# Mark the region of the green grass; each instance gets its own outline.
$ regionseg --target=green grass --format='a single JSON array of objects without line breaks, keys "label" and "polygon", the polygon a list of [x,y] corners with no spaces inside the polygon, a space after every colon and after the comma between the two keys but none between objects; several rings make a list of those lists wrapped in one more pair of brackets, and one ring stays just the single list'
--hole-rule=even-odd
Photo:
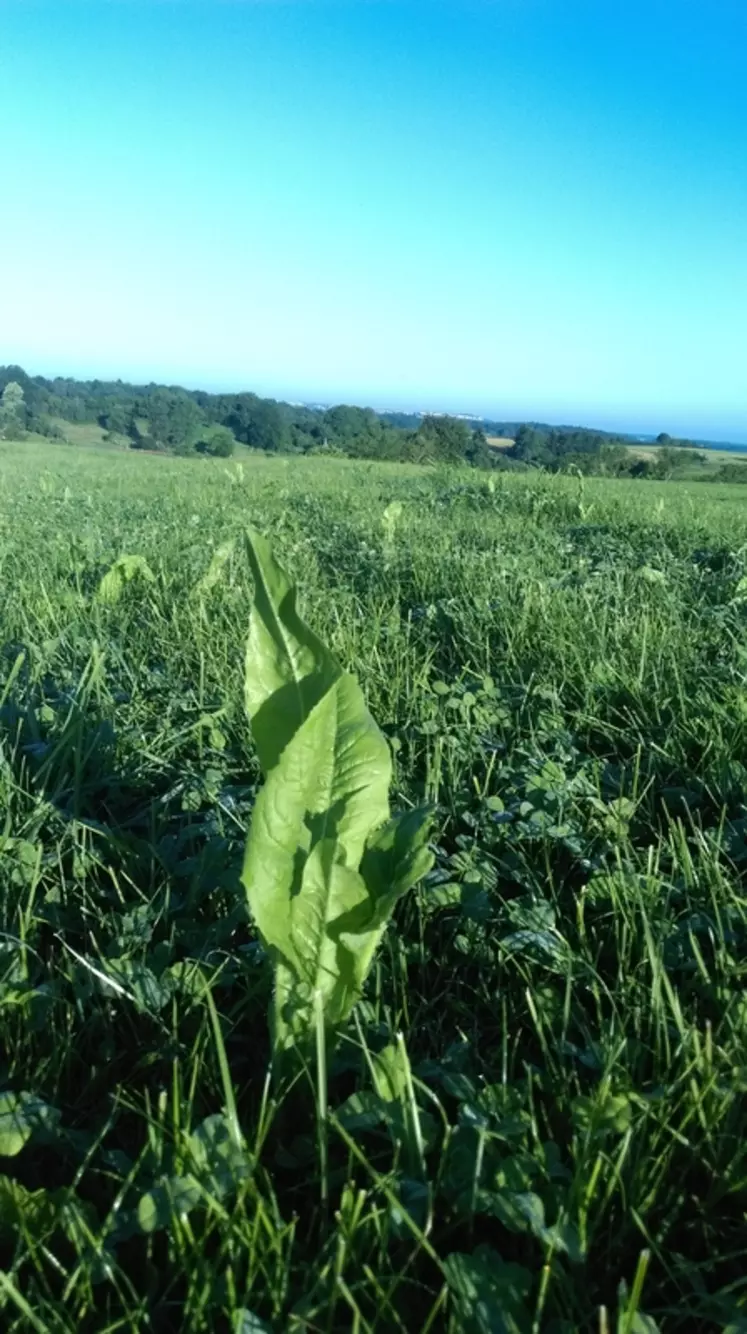
[{"label": "green grass", "polygon": [[[96,423],[87,422],[81,423],[74,423],[62,418],[50,418],[51,423],[59,428],[62,433],[61,442],[74,445],[88,450],[93,449],[108,451],[114,449],[122,450],[132,447],[128,436],[121,435],[107,438],[108,433]],[[22,443],[31,447],[46,446],[50,443],[48,438],[35,432],[28,432]]]},{"label": "green grass", "polygon": [[108,433],[95,422],[74,423],[61,418],[53,418],[53,423],[63,431],[65,440],[70,443],[85,448],[129,448],[129,441],[126,436],[119,436],[112,440],[106,438]]},{"label": "green grass", "polygon": [[[327,460],[188,461],[26,444],[0,444],[0,1256],[0,1326],[9,1332],[396,1331],[737,1331],[747,1329],[747,1058],[747,808],[747,508],[738,488],[439,472]],[[216,551],[251,523],[266,533],[299,585],[304,618],[354,673],[395,752],[395,807],[428,800],[436,805],[436,872],[400,906],[348,1035],[317,1088],[318,1071],[279,1097],[268,1079],[270,969],[253,938],[238,878],[259,773],[243,708],[243,653],[252,588],[240,541],[207,592],[195,592]],[[393,1102],[374,1086],[371,1057],[401,1033],[414,1078]],[[132,578],[113,603],[96,597],[102,576],[122,554],[143,556],[155,579]],[[381,518],[393,499],[403,504],[394,529]]]}]

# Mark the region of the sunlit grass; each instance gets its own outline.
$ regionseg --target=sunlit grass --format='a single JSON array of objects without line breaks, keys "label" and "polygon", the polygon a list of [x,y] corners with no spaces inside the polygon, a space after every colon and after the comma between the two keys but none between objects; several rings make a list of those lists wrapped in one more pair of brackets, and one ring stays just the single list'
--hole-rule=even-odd
[{"label": "sunlit grass", "polygon": [[[183,461],[31,444],[0,445],[0,1094],[0,1324],[10,1331],[448,1331],[617,1329],[740,1330],[745,1321],[746,966],[747,508],[734,488],[423,471],[330,460]],[[243,657],[252,583],[240,541],[199,591],[214,554],[251,524],[266,532],[300,587],[304,617],[358,679],[395,755],[394,805],[435,802],[437,872],[402,905],[319,1099],[315,1072],[280,1095],[268,1080],[269,970],[252,937],[239,880],[245,834],[260,776],[243,707]],[[110,603],[96,596],[103,577],[121,555],[143,556],[154,580],[133,578]],[[399,1042],[412,1075],[392,1100],[375,1077],[377,1052]],[[403,505],[393,525],[381,521],[393,500]]]}]

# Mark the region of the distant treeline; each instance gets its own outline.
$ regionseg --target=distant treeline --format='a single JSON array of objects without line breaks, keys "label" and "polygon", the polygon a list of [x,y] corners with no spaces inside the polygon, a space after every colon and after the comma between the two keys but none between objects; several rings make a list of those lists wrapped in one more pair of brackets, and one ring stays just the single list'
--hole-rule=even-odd
[{"label": "distant treeline", "polygon": [[324,410],[287,404],[248,393],[215,394],[156,384],[134,385],[120,381],[80,380],[31,376],[18,366],[0,367],[0,438],[32,432],[64,440],[66,423],[97,423],[114,441],[129,442],[132,448],[186,454],[198,452],[229,456],[238,443],[272,453],[326,453],[373,459],[461,462],[489,467],[494,459],[483,429],[450,416],[423,416],[399,425],[371,409],[341,405]]},{"label": "distant treeline", "polygon": [[[19,366],[0,366],[0,439],[21,438],[29,432],[65,441],[67,424],[96,423],[111,441],[136,449],[181,454],[201,453],[229,457],[238,443],[267,452],[287,454],[326,454],[395,461],[464,463],[477,467],[521,470],[540,467],[546,470],[634,477],[666,477],[705,458],[687,442],[659,435],[653,457],[643,457],[630,450],[631,438],[597,430],[487,419],[468,419],[445,415],[386,412],[346,405],[318,408],[288,404],[248,392],[219,394],[156,384],[136,385],[124,382],[31,376]],[[499,448],[490,445],[489,436],[514,441]]]},{"label": "distant treeline", "polygon": [[651,448],[652,457],[644,457],[631,450],[628,437],[582,428],[558,428],[523,425],[518,430],[509,453],[513,459],[551,471],[569,471],[589,475],[596,474],[664,479],[685,467],[705,465],[706,455],[694,449],[690,441],[676,440],[663,432]]}]

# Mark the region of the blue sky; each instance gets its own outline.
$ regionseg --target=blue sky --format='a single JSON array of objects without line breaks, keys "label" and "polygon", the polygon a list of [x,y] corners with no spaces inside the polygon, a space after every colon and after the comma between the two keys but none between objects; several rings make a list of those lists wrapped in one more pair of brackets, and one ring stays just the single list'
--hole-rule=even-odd
[{"label": "blue sky", "polygon": [[211,0],[0,0],[0,123],[3,127],[0,217],[0,361],[16,360],[33,372],[82,374],[246,388],[289,398],[427,407],[747,440],[747,6],[743,0]]}]

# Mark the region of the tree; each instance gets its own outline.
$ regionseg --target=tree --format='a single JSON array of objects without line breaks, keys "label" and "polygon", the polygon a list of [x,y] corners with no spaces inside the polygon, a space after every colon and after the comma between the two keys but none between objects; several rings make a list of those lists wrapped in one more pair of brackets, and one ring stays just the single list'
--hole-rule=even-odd
[{"label": "tree", "polygon": [[473,430],[470,443],[467,452],[467,459],[473,467],[490,468],[493,464],[493,456],[485,432],[481,427]]},{"label": "tree", "polygon": [[517,431],[514,443],[511,452],[512,457],[525,462],[546,465],[552,461],[553,455],[549,445],[549,439],[548,434],[524,423]]},{"label": "tree", "polygon": [[471,433],[465,422],[457,418],[446,416],[425,416],[416,434],[424,455],[438,461],[451,462],[462,462],[467,458],[471,440]]},{"label": "tree", "polygon": [[5,388],[12,382],[22,390],[24,402],[24,420],[26,420],[29,414],[43,409],[44,393],[19,365],[9,365],[0,367],[0,399]]},{"label": "tree", "polygon": [[665,432],[661,432],[656,438],[656,444],[662,446],[667,446],[672,443],[672,439],[671,435]]},{"label": "tree", "polygon": [[339,405],[326,411],[323,418],[325,435],[331,443],[338,446],[350,456],[369,458],[396,456],[401,444],[399,434],[383,423],[372,409],[343,405]]},{"label": "tree", "polygon": [[214,411],[207,407],[208,415],[230,429],[238,440],[254,448],[272,452],[282,452],[292,447],[291,435],[286,418],[277,401],[260,398],[256,395],[247,393],[228,397],[221,396]]},{"label": "tree", "polygon": [[203,425],[203,416],[198,406],[185,391],[157,388],[142,401],[142,415],[147,418],[150,435],[163,446],[172,449],[190,450],[196,443]]},{"label": "tree", "polygon": [[129,434],[132,422],[132,415],[123,403],[115,401],[107,411],[99,415],[99,422],[102,428],[113,434],[125,435]]},{"label": "tree", "polygon": [[196,447],[198,452],[221,458],[228,458],[234,453],[236,442],[233,432],[227,427],[218,425],[211,427],[204,431],[201,438]]},{"label": "tree", "polygon": [[6,384],[0,399],[0,438],[9,439],[16,439],[22,436],[26,421],[26,413],[24,391],[16,381],[11,381]]},{"label": "tree", "polygon": [[246,432],[246,443],[254,448],[272,452],[279,452],[285,450],[290,442],[285,420],[277,403],[271,400],[258,399],[247,425]]}]

